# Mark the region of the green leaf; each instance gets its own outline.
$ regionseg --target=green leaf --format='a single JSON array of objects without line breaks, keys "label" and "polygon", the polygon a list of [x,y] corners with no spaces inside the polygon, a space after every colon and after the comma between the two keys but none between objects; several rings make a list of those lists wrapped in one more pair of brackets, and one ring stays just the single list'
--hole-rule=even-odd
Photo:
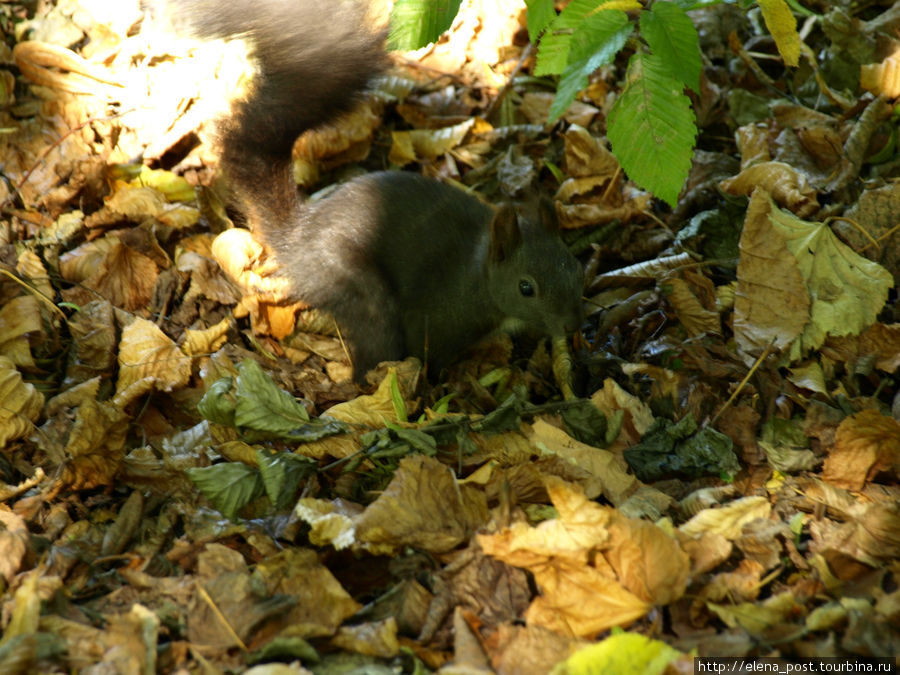
[{"label": "green leaf", "polygon": [[530,41],[535,45],[539,38],[544,31],[556,17],[554,5],[554,0],[526,0],[527,14],[527,24]]},{"label": "green leaf", "polygon": [[607,420],[604,414],[588,400],[580,400],[575,404],[562,410],[561,414],[566,431],[578,441],[596,447],[606,447]]},{"label": "green leaf", "polygon": [[306,409],[289,394],[278,387],[255,360],[247,359],[239,364],[236,388],[235,424],[253,429],[283,434],[294,430],[308,422],[309,418]]},{"label": "green leaf", "polygon": [[534,75],[539,76],[563,73],[568,62],[568,56],[572,38],[575,30],[582,22],[587,15],[603,4],[605,0],[572,0],[552,23],[541,38]]},{"label": "green leaf", "polygon": [[256,455],[259,466],[259,470],[266,494],[276,510],[283,509],[293,503],[293,498],[303,479],[315,473],[318,464],[314,460],[288,452],[274,453],[258,450]]},{"label": "green leaf", "polygon": [[395,50],[408,50],[417,49],[435,41],[450,27],[458,12],[461,0],[396,0],[391,15],[388,48]]},{"label": "green leaf", "polygon": [[611,109],[608,121],[608,135],[614,153],[631,180],[674,207],[690,168],[697,131],[694,114],[689,99],[682,91],[682,84],[668,74],[668,70],[656,55],[636,54],[629,65],[629,83]]},{"label": "green leaf", "polygon": [[211,385],[198,404],[198,410],[203,417],[212,422],[228,426],[234,426],[235,410],[235,397],[232,391],[234,379],[229,376],[218,380]]},{"label": "green leaf", "polygon": [[733,451],[733,444],[730,438],[711,428],[706,428],[696,431],[696,423],[691,415],[687,415],[675,424],[660,417],[645,434],[640,443],[625,450],[623,455],[637,477],[644,481],[653,481],[678,475],[695,478],[705,475],[734,474],[741,468]]},{"label": "green leaf", "polygon": [[187,475],[215,508],[228,518],[232,520],[236,519],[238,513],[244,506],[264,493],[263,483],[258,469],[239,462],[229,462],[201,468],[190,468],[186,470]]},{"label": "green leaf", "polygon": [[667,67],[670,75],[695,92],[699,92],[701,65],[701,58],[697,31],[691,20],[683,10],[674,3],[660,0],[654,2],[649,12],[642,12],[640,20],[641,34],[653,51]]},{"label": "green leaf", "polygon": [[396,371],[391,371],[390,392],[392,403],[396,417],[401,422],[408,422],[408,414],[405,402],[399,388],[399,385]]},{"label": "green leaf", "polygon": [[573,33],[569,56],[569,63],[563,72],[556,95],[549,112],[549,122],[554,122],[564,113],[580,91],[587,86],[589,76],[599,67],[611,62],[619,50],[623,47],[634,28],[623,11],[606,11],[590,15],[583,20]]}]

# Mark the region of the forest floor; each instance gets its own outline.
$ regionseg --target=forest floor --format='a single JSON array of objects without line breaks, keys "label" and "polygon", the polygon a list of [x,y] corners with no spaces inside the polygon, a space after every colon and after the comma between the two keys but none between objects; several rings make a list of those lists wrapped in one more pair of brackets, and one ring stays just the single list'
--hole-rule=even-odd
[{"label": "forest floor", "polygon": [[[294,175],[308,194],[363,171],[403,167],[465,187],[492,203],[538,192],[553,199],[567,242],[585,266],[585,324],[571,344],[573,398],[562,399],[549,346],[524,338],[493,338],[432,382],[414,359],[381,366],[362,388],[352,382],[344,346],[327,316],[256,293],[245,275],[260,251],[222,195],[212,131],[240,61],[230,49],[159,37],[141,18],[137,2],[43,4],[35,16],[23,4],[3,3],[0,261],[0,673],[202,673],[476,673],[521,674],[691,671],[694,656],[795,659],[830,656],[852,664],[900,655],[900,307],[900,195],[897,115],[888,101],[896,72],[900,11],[891,2],[869,2],[858,16],[829,2],[813,2],[798,24],[808,50],[796,68],[784,67],[757,14],[725,3],[692,11],[704,60],[700,92],[691,95],[699,133],[691,174],[674,210],[628,181],[605,140],[607,112],[624,85],[628,52],[600,70],[558,123],[547,124],[554,82],[534,75],[521,2],[471,3],[439,44],[394,58],[394,68],[354,114],[298,142]],[[881,81],[881,98],[859,89],[861,71]]]}]

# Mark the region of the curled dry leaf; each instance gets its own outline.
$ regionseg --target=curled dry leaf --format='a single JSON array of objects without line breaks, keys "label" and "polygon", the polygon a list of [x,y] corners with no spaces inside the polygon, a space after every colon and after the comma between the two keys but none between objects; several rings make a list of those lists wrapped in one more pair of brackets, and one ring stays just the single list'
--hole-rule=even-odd
[{"label": "curled dry leaf", "polygon": [[189,329],[185,331],[185,337],[182,346],[183,352],[189,356],[195,356],[205,354],[211,354],[226,344],[228,331],[232,324],[232,319],[227,317],[218,323],[204,330],[195,330]]},{"label": "curled dry leaf", "polygon": [[880,473],[892,474],[895,478],[900,475],[900,422],[875,410],[865,410],[844,420],[838,427],[834,444],[825,460],[822,479],[839,486],[853,490],[859,490]]},{"label": "curled dry leaf", "polygon": [[256,241],[248,230],[236,228],[224,231],[216,237],[212,245],[212,254],[221,267],[241,288],[246,293],[259,294],[261,300],[277,303],[286,301],[288,297],[288,284],[285,279],[271,273],[278,271],[268,262],[260,264],[264,249],[262,245]]},{"label": "curled dry leaf", "polygon": [[772,196],[778,204],[785,206],[800,217],[807,217],[819,210],[815,189],[810,187],[805,176],[789,165],[779,162],[771,161],[755,164],[742,170],[738,176],[724,180],[720,185],[724,192],[735,195],[749,196],[758,188],[762,188]]},{"label": "curled dry leaf", "polygon": [[700,512],[679,528],[680,532],[691,537],[696,537],[708,532],[717,533],[732,541],[741,536],[743,525],[757,518],[768,518],[771,511],[771,505],[765,497],[759,496],[752,496],[740,499],[718,508],[709,508]]},{"label": "curled dry leaf", "polygon": [[735,132],[736,140],[741,156],[741,169],[770,160],[769,143],[769,130],[765,124],[755,123],[739,127]]},{"label": "curled dry leaf", "polygon": [[138,318],[123,329],[118,358],[119,374],[114,402],[117,407],[122,408],[139,396],[151,390],[170,392],[187,384],[191,374],[191,359],[153,323],[144,319]]},{"label": "curled dry leaf", "polygon": [[53,299],[55,292],[51,284],[49,276],[41,259],[31,250],[26,249],[20,253],[16,264],[16,272],[30,282],[36,290],[42,294],[45,299]]},{"label": "curled dry leaf", "polygon": [[4,356],[0,356],[0,447],[4,447],[11,441],[27,436],[33,429],[33,423],[37,420],[44,405],[44,396],[32,385],[23,381],[22,377],[11,360]]},{"label": "curled dry leaf", "polygon": [[704,307],[687,282],[679,278],[666,279],[665,284],[669,292],[666,297],[678,315],[679,319],[691,337],[695,337],[706,334],[715,335],[721,335],[721,330],[719,317],[717,312]]},{"label": "curled dry leaf", "polygon": [[460,145],[467,134],[475,123],[474,118],[452,126],[434,130],[417,129],[408,131],[392,131],[392,146],[389,157],[390,161],[398,165],[402,166],[415,161],[433,160]]},{"label": "curled dry leaf", "polygon": [[900,57],[891,56],[876,64],[862,64],[860,72],[860,87],[877,95],[883,95],[889,99],[900,97]]}]

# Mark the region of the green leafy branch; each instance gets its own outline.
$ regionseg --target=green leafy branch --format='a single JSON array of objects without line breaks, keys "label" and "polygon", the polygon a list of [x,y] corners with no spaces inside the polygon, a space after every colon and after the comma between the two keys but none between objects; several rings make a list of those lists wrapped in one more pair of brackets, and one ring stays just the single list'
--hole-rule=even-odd
[{"label": "green leafy branch", "polygon": [[[701,61],[697,32],[685,10],[719,3],[705,0],[654,1],[648,9],[636,0],[573,0],[557,15],[553,0],[527,0],[529,37],[538,47],[535,76],[559,75],[556,97],[550,109],[550,123],[558,119],[587,85],[590,75],[600,67],[609,64],[628,44],[634,51],[628,65],[625,88],[610,110],[607,129],[613,152],[630,179],[674,207],[689,170],[697,136],[696,118],[685,89],[699,92]],[[390,46],[395,49],[415,49],[437,39],[451,24],[460,4],[459,0],[397,0],[391,19]],[[801,42],[789,6],[785,0],[758,0],[762,15],[787,65],[796,65]],[[628,16],[627,11],[639,11],[636,23]]]}]

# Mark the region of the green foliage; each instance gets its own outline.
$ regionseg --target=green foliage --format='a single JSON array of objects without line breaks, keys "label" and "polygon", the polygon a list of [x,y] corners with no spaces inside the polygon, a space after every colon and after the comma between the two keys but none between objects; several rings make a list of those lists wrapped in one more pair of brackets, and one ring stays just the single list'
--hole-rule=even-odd
[{"label": "green foliage", "polygon": [[637,53],[629,64],[628,81],[625,89],[610,111],[608,122],[608,135],[614,153],[631,179],[671,205],[675,205],[682,186],[688,174],[697,134],[695,119],[689,99],[682,91],[682,84],[670,75],[670,70],[659,56]]},{"label": "green foliage", "polygon": [[[639,23],[644,44],[636,43],[637,51],[630,64],[626,89],[616,102],[608,120],[608,133],[614,153],[631,179],[673,206],[688,173],[697,133],[694,115],[683,87],[699,90],[701,64],[697,32],[690,19],[677,4],[659,0],[648,10],[641,11]],[[612,62],[618,52],[624,48],[634,29],[623,9],[636,9],[641,6],[626,0],[574,0],[549,25],[544,15],[546,8],[539,2],[541,16],[533,26],[529,17],[529,33],[545,27],[540,43],[535,75],[561,74],[556,96],[550,110],[550,122],[557,120],[587,84],[590,74],[601,66]]]},{"label": "green foliage", "polygon": [[396,0],[392,11],[390,33],[388,40],[389,49],[406,50],[417,49],[437,40],[443,32],[449,28],[458,11],[461,0]]},{"label": "green foliage", "polygon": [[225,377],[212,384],[197,406],[198,410],[207,419],[215,423],[231,426],[239,426],[249,430],[303,442],[313,441],[343,431],[344,425],[328,418],[311,420],[304,406],[288,393],[277,386],[255,361],[248,359],[238,365],[238,374],[237,378]]},{"label": "green foliage", "polygon": [[231,520],[236,519],[239,512],[246,504],[264,494],[264,486],[258,469],[239,462],[228,462],[207,467],[187,469],[186,473],[202,493],[218,511]]},{"label": "green foliage", "polygon": [[739,471],[740,465],[733,449],[731,438],[709,427],[699,430],[692,416],[688,415],[675,424],[660,417],[644,435],[641,442],[624,451],[624,457],[638,478],[644,481],[655,481],[667,476],[680,475],[693,479],[706,475],[733,475]]},{"label": "green foliage", "polygon": [[687,14],[676,5],[670,2],[659,1],[654,3],[649,12],[642,12],[640,18],[641,34],[650,47],[653,54],[659,57],[662,63],[669,69],[670,75],[686,87],[699,93],[701,65],[699,54],[698,35],[694,26]]},{"label": "green foliage", "polygon": [[557,120],[566,110],[580,91],[587,86],[589,76],[598,68],[611,62],[624,45],[634,29],[623,11],[609,11],[591,15],[585,18],[572,38],[568,61],[559,82],[556,96],[550,109],[549,117],[551,122]]},{"label": "green foliage", "polygon": [[256,454],[260,475],[267,495],[275,510],[281,510],[291,505],[294,496],[302,481],[313,474],[317,469],[318,465],[316,461],[306,457],[288,452],[267,452],[259,449]]}]

